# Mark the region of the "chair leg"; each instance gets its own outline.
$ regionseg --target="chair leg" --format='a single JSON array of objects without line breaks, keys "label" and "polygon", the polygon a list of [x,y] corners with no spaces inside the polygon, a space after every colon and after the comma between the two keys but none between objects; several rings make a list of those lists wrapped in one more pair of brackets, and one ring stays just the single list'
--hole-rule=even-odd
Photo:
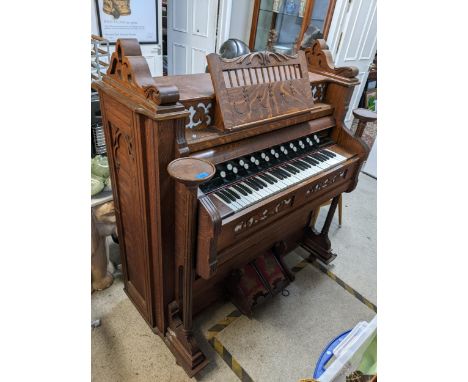
[{"label": "chair leg", "polygon": [[341,228],[342,222],[342,194],[340,194],[338,206],[338,211],[339,225]]}]

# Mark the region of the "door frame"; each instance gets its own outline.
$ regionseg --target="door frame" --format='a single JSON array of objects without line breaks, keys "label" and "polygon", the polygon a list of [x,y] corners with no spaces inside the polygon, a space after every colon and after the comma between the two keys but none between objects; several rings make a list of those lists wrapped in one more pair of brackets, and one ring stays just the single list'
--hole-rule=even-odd
[{"label": "door frame", "polygon": [[[338,65],[344,65],[339,60],[346,52],[342,49],[346,49],[341,44],[347,39],[345,33],[348,29],[349,23],[355,23],[355,20],[351,19],[351,6],[354,5],[356,0],[337,0],[334,15],[330,29],[329,37],[327,40],[327,44],[332,55],[333,61]],[[362,95],[364,88],[361,84],[366,83],[369,72],[368,67],[361,80],[360,83],[355,89],[351,98],[351,102],[356,99],[359,101]],[[354,105],[351,104],[345,119],[345,125],[350,127],[354,118],[351,110]],[[375,39],[375,45],[371,54],[373,58],[377,50],[377,45]],[[355,93],[361,87],[361,94]],[[377,7],[374,11],[377,12]],[[356,106],[358,108],[359,103]]]},{"label": "door frame", "polygon": [[232,0],[219,0],[218,9],[217,27],[217,31],[215,47],[215,52],[218,53],[222,43],[226,41],[230,36],[230,30],[232,7]]}]

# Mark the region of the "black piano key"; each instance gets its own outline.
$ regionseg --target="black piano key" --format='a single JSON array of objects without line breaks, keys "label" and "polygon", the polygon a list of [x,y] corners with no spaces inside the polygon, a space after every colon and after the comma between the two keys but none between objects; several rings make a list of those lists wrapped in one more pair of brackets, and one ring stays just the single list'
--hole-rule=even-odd
[{"label": "black piano key", "polygon": [[235,199],[235,200],[240,199],[241,199],[241,196],[237,194],[234,190],[231,189],[233,188],[226,188],[225,191],[230,193]]},{"label": "black piano key", "polygon": [[281,166],[286,170],[292,172],[294,174],[299,173],[299,170],[296,169],[288,164],[283,165],[285,166]]},{"label": "black piano key", "polygon": [[214,194],[220,197],[220,198],[228,204],[232,203],[231,202],[230,198],[228,197],[227,197],[221,190],[217,192]]},{"label": "black piano key", "polygon": [[246,191],[237,184],[234,184],[232,187],[237,191],[241,193],[242,195],[246,196],[248,195]]},{"label": "black piano key", "polygon": [[293,165],[297,168],[298,168],[302,171],[306,171],[308,168],[308,166],[304,165],[302,162],[298,161],[296,161]]},{"label": "black piano key", "polygon": [[336,157],[336,153],[333,152],[329,150],[324,150],[326,149],[322,150],[324,152],[330,154],[332,158],[335,157]]},{"label": "black piano key", "polygon": [[297,161],[301,164],[301,165],[305,167],[305,169],[308,169],[312,167],[310,164],[306,162],[301,158],[301,159]]},{"label": "black piano key", "polygon": [[330,152],[325,151],[327,150],[322,150],[321,149],[320,154],[326,156],[328,158],[333,158],[333,157]]},{"label": "black piano key", "polygon": [[229,193],[227,189],[225,187],[225,189],[218,191],[221,192],[233,202],[234,202],[238,199],[236,198],[230,193]]},{"label": "black piano key", "polygon": [[303,160],[312,165],[315,166],[319,164],[319,161],[318,161],[314,159],[309,156],[306,156],[302,158]]},{"label": "black piano key", "polygon": [[298,168],[303,171],[307,169],[309,167],[307,166],[306,166],[301,162],[297,160],[290,164],[292,165],[297,168]]},{"label": "black piano key", "polygon": [[282,174],[284,178],[288,178],[293,175],[291,175],[291,174],[281,168],[276,169]]},{"label": "black piano key", "polygon": [[259,174],[258,176],[254,178],[254,179],[264,187],[268,187],[268,184],[264,181],[261,179],[260,178]]},{"label": "black piano key", "polygon": [[262,182],[256,178],[254,176],[253,178],[252,176],[251,181],[255,182],[255,184],[260,188],[258,189],[263,189],[265,187],[263,183],[264,182]]},{"label": "black piano key", "polygon": [[278,179],[275,178],[269,174],[266,174],[270,180],[274,183],[278,183]]},{"label": "black piano key", "polygon": [[258,191],[260,188],[256,183],[251,180],[251,178],[249,179],[244,180],[245,183],[256,191]]},{"label": "black piano key", "polygon": [[262,178],[266,181],[271,184],[276,184],[274,183],[279,182],[271,176],[267,174],[261,174],[259,175],[263,177]]},{"label": "black piano key", "polygon": [[311,154],[313,158],[319,161],[319,162],[323,162],[326,161],[317,154],[318,153],[312,153],[314,154]]},{"label": "black piano key", "polygon": [[296,171],[297,174],[301,172],[302,170],[293,163],[288,163],[288,166]]},{"label": "black piano key", "polygon": [[270,184],[273,184],[273,182],[266,177],[265,174],[261,173],[263,174],[258,174],[256,175],[264,181]]},{"label": "black piano key", "polygon": [[240,184],[239,182],[238,186],[244,189],[244,191],[248,193],[248,194],[252,194],[253,193],[252,190],[247,187],[243,184]]},{"label": "black piano key", "polygon": [[273,169],[269,171],[273,174],[273,175],[281,180],[285,178],[277,169]]}]

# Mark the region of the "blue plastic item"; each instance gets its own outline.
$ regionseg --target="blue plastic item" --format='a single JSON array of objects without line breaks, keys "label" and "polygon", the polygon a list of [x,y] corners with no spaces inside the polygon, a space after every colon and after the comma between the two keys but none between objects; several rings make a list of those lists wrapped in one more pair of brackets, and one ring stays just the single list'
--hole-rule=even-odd
[{"label": "blue plastic item", "polygon": [[338,345],[352,330],[347,330],[333,339],[325,348],[321,354],[319,358],[314,372],[313,377],[315,379],[319,378],[325,371],[325,366],[333,356],[333,351]]}]

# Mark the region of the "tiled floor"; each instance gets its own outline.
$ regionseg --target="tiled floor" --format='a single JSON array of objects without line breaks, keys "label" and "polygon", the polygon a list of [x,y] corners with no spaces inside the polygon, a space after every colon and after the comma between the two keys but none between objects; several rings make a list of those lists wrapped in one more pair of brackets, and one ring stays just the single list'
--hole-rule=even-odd
[{"label": "tiled floor", "polygon": [[[253,320],[241,316],[216,336],[255,381],[297,381],[301,378],[310,378],[318,356],[323,348],[334,336],[351,327],[361,320],[369,321],[375,313],[323,273],[310,264],[296,274],[296,281],[288,287],[290,297],[277,296],[256,310]],[[190,381],[182,369],[175,364],[174,358],[161,339],[151,331],[122,290],[122,281],[116,280],[109,289],[92,294],[92,306],[93,318],[101,317],[102,325],[92,331],[92,380],[96,382],[107,381]],[[330,270],[372,302],[376,303],[376,180],[361,173],[360,183],[353,193],[344,195],[343,227],[339,228],[335,217],[330,231],[333,247],[338,256]],[[192,380],[209,381],[235,381],[239,380],[205,339],[209,328],[236,308],[230,303],[220,303],[203,312],[195,321],[198,342],[211,361],[208,367]],[[287,263],[292,265],[299,260],[300,249],[287,256]],[[326,208],[319,215],[318,224],[323,221]]]}]

